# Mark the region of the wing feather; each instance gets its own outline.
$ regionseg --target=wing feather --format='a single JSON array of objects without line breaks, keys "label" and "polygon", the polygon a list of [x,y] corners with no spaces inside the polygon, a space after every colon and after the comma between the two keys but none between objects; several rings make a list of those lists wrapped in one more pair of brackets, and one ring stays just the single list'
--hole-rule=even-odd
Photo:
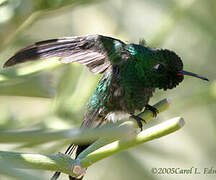
[{"label": "wing feather", "polygon": [[[114,48],[116,44],[120,45],[120,51],[126,45],[121,41],[113,38],[100,35],[87,35],[89,36],[67,37],[58,39],[54,39],[38,42],[34,44],[28,46],[20,50],[11,57],[4,65],[4,67],[12,66],[16,64],[28,61],[32,61],[40,59],[44,59],[54,57],[60,57],[60,61],[63,63],[68,63],[77,62],[88,67],[92,73],[96,74],[104,72],[113,62],[110,58],[115,52]],[[119,52],[119,46],[118,49]]]}]

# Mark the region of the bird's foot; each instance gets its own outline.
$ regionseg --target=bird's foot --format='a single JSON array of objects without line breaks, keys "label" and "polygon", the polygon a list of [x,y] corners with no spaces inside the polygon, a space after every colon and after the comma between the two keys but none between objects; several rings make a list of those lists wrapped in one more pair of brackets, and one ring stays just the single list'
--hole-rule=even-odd
[{"label": "bird's foot", "polygon": [[159,113],[158,109],[150,105],[146,105],[145,108],[146,110],[150,110],[153,114],[154,117],[157,117],[158,112]]},{"label": "bird's foot", "polygon": [[143,126],[142,122],[146,123],[146,121],[140,117],[135,115],[131,114],[131,118],[135,119],[136,120],[139,127],[141,131],[143,130]]}]

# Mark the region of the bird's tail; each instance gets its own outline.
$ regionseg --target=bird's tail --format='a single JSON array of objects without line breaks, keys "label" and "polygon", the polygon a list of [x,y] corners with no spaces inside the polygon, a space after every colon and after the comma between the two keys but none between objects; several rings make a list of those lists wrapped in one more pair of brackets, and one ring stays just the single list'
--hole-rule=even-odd
[{"label": "bird's tail", "polygon": [[[91,113],[88,113],[85,115],[86,117],[81,126],[82,127],[87,127],[96,128],[100,126],[101,126],[106,123],[105,119],[99,115],[98,110],[99,112],[100,108],[99,106],[98,108],[96,108],[94,112],[90,111],[89,112]],[[67,155],[72,155],[75,149],[76,149],[75,158],[76,159],[78,155],[90,145],[91,144],[87,144],[77,145],[71,144],[67,149],[65,153]],[[52,176],[51,180],[57,180],[60,174],[60,172],[54,172],[56,173]],[[69,176],[69,179],[72,180],[82,180],[83,177],[79,178],[74,178],[76,177]]]},{"label": "bird's tail", "polygon": [[82,180],[83,178],[83,177],[79,179],[75,177],[69,176],[69,180]]}]

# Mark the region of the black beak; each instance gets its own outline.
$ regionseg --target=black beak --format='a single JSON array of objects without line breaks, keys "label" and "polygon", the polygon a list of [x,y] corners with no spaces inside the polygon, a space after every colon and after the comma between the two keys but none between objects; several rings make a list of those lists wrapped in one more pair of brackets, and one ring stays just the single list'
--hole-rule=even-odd
[{"label": "black beak", "polygon": [[210,81],[208,79],[202,76],[198,75],[194,73],[189,72],[182,70],[178,72],[177,75],[181,75],[181,76],[185,75],[192,76],[203,80]]}]

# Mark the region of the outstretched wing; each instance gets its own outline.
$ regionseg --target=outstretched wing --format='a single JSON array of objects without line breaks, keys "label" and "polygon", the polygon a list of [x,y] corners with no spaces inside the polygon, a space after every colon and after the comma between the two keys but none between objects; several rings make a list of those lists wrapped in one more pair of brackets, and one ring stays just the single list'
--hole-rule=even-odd
[{"label": "outstretched wing", "polygon": [[60,61],[63,63],[77,62],[83,65],[85,65],[89,68],[91,72],[95,74],[104,72],[112,63],[112,59],[109,57],[114,57],[117,51],[117,54],[123,50],[125,45],[122,41],[113,38],[100,35],[90,35],[86,36],[70,37],[48,40],[39,42],[28,46],[22,49],[16,53],[4,64],[4,68],[10,66],[23,62],[54,57],[60,57]]}]

